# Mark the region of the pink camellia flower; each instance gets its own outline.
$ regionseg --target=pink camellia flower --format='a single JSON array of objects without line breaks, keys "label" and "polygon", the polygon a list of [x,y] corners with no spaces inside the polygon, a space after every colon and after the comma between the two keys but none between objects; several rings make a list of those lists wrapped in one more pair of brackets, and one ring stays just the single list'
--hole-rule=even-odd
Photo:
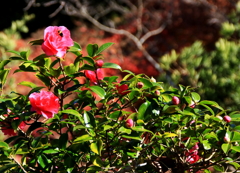
[{"label": "pink camellia flower", "polygon": [[102,69],[98,68],[100,69],[95,70],[97,71],[86,70],[84,71],[85,75],[92,83],[97,84],[98,79],[99,80],[102,80],[104,77]]},{"label": "pink camellia flower", "polygon": [[68,48],[74,45],[73,41],[70,36],[70,32],[66,27],[62,26],[48,26],[44,31],[44,41],[42,45],[42,48],[46,55],[48,56],[52,56],[54,55],[58,57],[63,58],[65,55]]},{"label": "pink camellia flower", "polygon": [[133,127],[134,123],[132,119],[127,119],[126,122],[125,126],[128,128],[129,128]]},{"label": "pink camellia flower", "polygon": [[100,68],[102,67],[104,63],[103,60],[98,60],[95,62],[97,67]]},{"label": "pink camellia flower", "polygon": [[177,96],[173,96],[172,99],[172,104],[176,105],[180,104],[180,100]]},{"label": "pink camellia flower", "polygon": [[199,147],[197,142],[189,151],[187,151],[185,155],[187,156],[186,159],[187,162],[191,164],[195,163],[196,162],[200,159],[200,155],[199,157],[198,152]]},{"label": "pink camellia flower", "polygon": [[228,123],[231,122],[231,117],[227,115],[223,117],[223,120]]},{"label": "pink camellia flower", "polygon": [[30,102],[31,106],[32,106],[31,111],[36,111],[38,115],[39,114],[42,115],[47,119],[51,118],[55,115],[54,114],[58,113],[60,106],[58,97],[53,94],[52,92],[44,91],[40,91],[40,93],[32,93],[29,97]]},{"label": "pink camellia flower", "polygon": [[120,95],[125,95],[129,93],[131,91],[127,91],[128,89],[128,85],[127,84],[123,84],[123,85],[118,86],[120,85],[116,85],[117,90]]}]

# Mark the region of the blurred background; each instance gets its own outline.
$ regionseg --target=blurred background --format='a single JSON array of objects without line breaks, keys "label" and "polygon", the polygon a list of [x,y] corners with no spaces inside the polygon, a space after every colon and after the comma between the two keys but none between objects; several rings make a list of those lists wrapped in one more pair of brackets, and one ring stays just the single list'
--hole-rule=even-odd
[{"label": "blurred background", "polygon": [[[240,32],[240,1],[236,0],[110,0],[90,0],[7,0],[0,3],[0,49],[1,59],[6,59],[13,54],[7,52],[7,50],[27,50],[31,49],[31,58],[35,57],[43,53],[40,46],[30,46],[29,41],[36,39],[42,39],[44,29],[48,26],[66,26],[71,32],[72,39],[82,46],[84,55],[86,45],[90,43],[103,44],[107,42],[114,42],[113,46],[103,53],[105,62],[112,62],[118,64],[125,70],[130,70],[137,74],[144,73],[158,81],[162,81],[166,87],[176,87],[180,84],[193,87],[201,95],[202,99],[213,100],[217,102],[226,109],[235,110],[240,110],[240,46],[239,42]],[[13,90],[22,93],[26,92],[26,88],[16,85],[20,82],[25,80],[34,82],[41,86],[42,85],[33,75],[22,75],[21,73],[11,74],[6,87],[5,85],[5,94]],[[118,71],[105,69],[105,76],[121,76],[125,75]],[[65,59],[64,64],[70,63],[75,57],[69,54]],[[16,69],[18,63],[11,63],[8,68]]]}]

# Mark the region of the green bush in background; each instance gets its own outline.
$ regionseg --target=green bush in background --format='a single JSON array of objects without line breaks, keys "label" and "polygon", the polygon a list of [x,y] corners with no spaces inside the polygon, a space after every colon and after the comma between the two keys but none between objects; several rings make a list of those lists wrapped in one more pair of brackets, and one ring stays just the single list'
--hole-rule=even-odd
[{"label": "green bush in background", "polygon": [[[238,3],[237,8],[229,17],[228,21],[222,24],[221,37],[215,44],[215,49],[211,51],[207,51],[201,41],[197,41],[189,47],[185,48],[178,54],[174,49],[168,54],[164,55],[161,59],[161,66],[165,69],[167,73],[170,73],[175,84],[182,84],[191,86],[196,87],[196,90],[201,94],[203,98],[210,98],[216,101],[221,105],[228,109],[236,110],[240,108],[240,78],[239,74],[240,68],[240,46],[239,42],[240,32],[240,24],[238,23],[240,16],[240,3]],[[161,81],[165,81],[163,74],[160,78]]]}]

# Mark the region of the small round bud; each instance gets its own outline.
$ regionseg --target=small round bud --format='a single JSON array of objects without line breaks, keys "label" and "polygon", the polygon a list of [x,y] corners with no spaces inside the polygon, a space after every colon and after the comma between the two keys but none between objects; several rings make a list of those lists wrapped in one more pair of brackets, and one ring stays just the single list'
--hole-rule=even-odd
[{"label": "small round bud", "polygon": [[96,62],[96,66],[99,68],[101,68],[102,67],[104,63],[103,60],[97,60]]},{"label": "small round bud", "polygon": [[128,129],[129,128],[133,127],[134,123],[132,119],[127,119],[125,125]]},{"label": "small round bud", "polygon": [[177,96],[173,96],[172,99],[172,104],[176,105],[180,104],[180,100]]},{"label": "small round bud", "polygon": [[157,91],[156,89],[155,94],[159,96],[160,95],[160,91],[158,89]]},{"label": "small round bud", "polygon": [[226,116],[223,117],[223,120],[228,123],[231,122],[231,117],[226,115]]},{"label": "small round bud", "polygon": [[156,82],[156,79],[152,77],[151,77],[150,81],[152,82]]},{"label": "small round bud", "polygon": [[215,116],[219,119],[222,120],[224,119],[222,117],[218,115],[219,116]]},{"label": "small round bud", "polygon": [[137,88],[141,88],[145,85],[141,82],[138,82],[137,84]]},{"label": "small round bud", "polygon": [[226,133],[223,140],[225,141],[223,142],[229,143],[230,141],[229,135]]},{"label": "small round bud", "polygon": [[191,101],[191,104],[189,106],[190,108],[194,108],[196,105],[194,101]]}]

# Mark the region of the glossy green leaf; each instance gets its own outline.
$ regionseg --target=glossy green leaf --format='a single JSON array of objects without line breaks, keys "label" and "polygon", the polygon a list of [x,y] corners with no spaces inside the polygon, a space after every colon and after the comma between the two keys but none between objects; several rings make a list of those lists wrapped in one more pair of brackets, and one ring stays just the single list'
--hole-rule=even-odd
[{"label": "glossy green leaf", "polygon": [[92,137],[90,135],[86,134],[84,135],[83,135],[79,137],[77,137],[74,141],[74,143],[81,143],[86,142],[92,140]]},{"label": "glossy green leaf", "polygon": [[3,70],[5,66],[6,65],[10,62],[12,61],[9,60],[1,60],[0,63],[0,70]]},{"label": "glossy green leaf", "polygon": [[58,149],[46,149],[48,150],[44,150],[43,153],[48,154],[55,154],[59,152]]},{"label": "glossy green leaf", "polygon": [[163,135],[164,138],[171,137],[176,137],[177,135],[178,134],[167,132],[166,131]]},{"label": "glossy green leaf", "polygon": [[98,49],[98,45],[96,44],[88,44],[87,46],[87,50],[88,54],[90,57],[94,57]]},{"label": "glossy green leaf", "polygon": [[195,92],[191,92],[191,96],[194,102],[199,102],[201,98],[199,94]]},{"label": "glossy green leaf", "polygon": [[89,88],[95,93],[102,99],[104,99],[106,94],[106,92],[104,91],[105,90],[98,86],[90,86]]},{"label": "glossy green leaf", "polygon": [[89,57],[82,57],[82,59],[86,61],[92,65],[94,65],[95,64],[93,59]]},{"label": "glossy green leaf", "polygon": [[0,79],[1,85],[4,85],[6,83],[7,77],[10,71],[9,69],[3,69],[5,70],[0,70]]},{"label": "glossy green leaf", "polygon": [[108,48],[115,43],[108,42],[110,43],[106,43],[100,46],[96,53],[96,55],[98,55],[102,52]]},{"label": "glossy green leaf", "polygon": [[81,122],[82,118],[82,115],[77,111],[72,109],[67,109],[62,111],[59,113],[64,114],[70,114],[75,116],[78,117],[78,118]]},{"label": "glossy green leaf", "polygon": [[121,67],[118,65],[114,63],[104,63],[102,67],[103,68],[109,68],[121,70]]},{"label": "glossy green leaf", "polygon": [[37,39],[39,40],[35,40],[28,42],[32,45],[42,45],[44,41],[43,39]]},{"label": "glossy green leaf", "polygon": [[24,82],[21,82],[17,85],[21,85],[26,86],[32,88],[38,87],[34,84],[34,83],[26,81],[22,81]]},{"label": "glossy green leaf", "polygon": [[240,132],[234,131],[231,139],[231,142],[240,142]]},{"label": "glossy green leaf", "polygon": [[0,141],[0,148],[9,148],[8,144],[2,141]]},{"label": "glossy green leaf", "polygon": [[210,150],[211,148],[211,142],[210,144],[208,140],[203,140],[205,141],[202,141],[203,146],[205,150]]},{"label": "glossy green leaf", "polygon": [[84,120],[85,126],[88,128],[97,126],[96,125],[95,118],[94,117],[90,112],[84,111],[83,118],[84,116]]},{"label": "glossy green leaf", "polygon": [[51,162],[51,160],[46,157],[45,154],[42,154],[38,156],[38,161],[39,165],[43,168],[45,168],[49,166]]},{"label": "glossy green leaf", "polygon": [[229,143],[224,143],[224,145],[223,143],[221,147],[225,154],[227,154],[227,153],[230,149],[231,148],[231,144]]},{"label": "glossy green leaf", "polygon": [[232,146],[231,149],[235,151],[240,153],[240,146]]},{"label": "glossy green leaf", "polygon": [[99,138],[96,142],[92,143],[91,143],[90,147],[93,152],[101,156],[102,146],[103,148],[103,143]]},{"label": "glossy green leaf", "polygon": [[126,138],[132,140],[130,139],[141,141],[143,139],[139,136],[135,135],[122,135],[123,138]]},{"label": "glossy green leaf", "polygon": [[72,64],[67,65],[69,66],[64,66],[64,70],[67,75],[72,74],[74,74],[76,70],[74,64],[70,63]]},{"label": "glossy green leaf", "polygon": [[139,107],[138,114],[138,119],[143,120],[143,121],[147,119],[151,113],[151,102],[147,101],[145,102]]},{"label": "glossy green leaf", "polygon": [[144,84],[143,88],[145,89],[146,88],[151,88],[153,86],[151,82],[148,80],[144,78],[139,78],[138,80],[142,82]]},{"label": "glossy green leaf", "polygon": [[126,128],[124,127],[120,127],[118,130],[119,133],[124,133],[131,134],[131,129]]},{"label": "glossy green leaf", "polygon": [[214,170],[221,172],[225,172],[224,167],[219,165],[214,165],[213,168],[214,166]]},{"label": "glossy green leaf", "polygon": [[16,54],[16,55],[20,56],[20,52],[13,50],[9,50],[11,51],[6,51],[8,52]]},{"label": "glossy green leaf", "polygon": [[219,106],[217,102],[206,100],[204,100],[200,102],[201,104],[214,106],[215,107],[221,110],[225,110],[223,108]]}]

